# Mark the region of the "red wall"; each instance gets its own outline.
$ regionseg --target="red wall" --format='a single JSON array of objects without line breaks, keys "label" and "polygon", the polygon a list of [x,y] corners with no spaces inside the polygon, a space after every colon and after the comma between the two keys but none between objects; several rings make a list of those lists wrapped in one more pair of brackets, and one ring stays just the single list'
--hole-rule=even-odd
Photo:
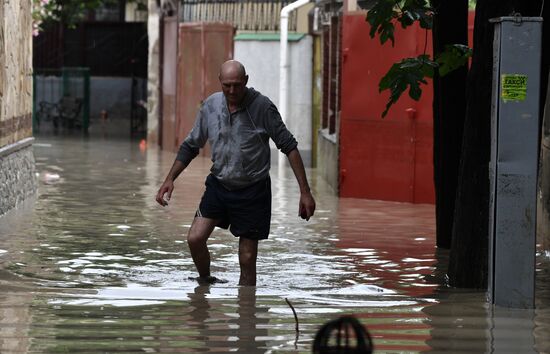
[{"label": "red wall", "polygon": [[370,28],[363,15],[344,15],[342,48],[343,56],[342,81],[342,106],[340,128],[340,196],[420,203],[434,203],[432,148],[433,144],[432,104],[433,92],[431,83],[423,86],[422,99],[418,102],[410,99],[407,92],[390,110],[385,118],[381,118],[389,93],[378,93],[378,83],[394,62],[406,57],[414,57],[423,53],[426,45],[428,55],[431,54],[431,34],[417,27],[404,30],[397,26],[395,33],[396,40],[394,48],[389,42],[382,46],[377,38],[371,39],[368,34]]},{"label": "red wall", "polygon": [[[418,203],[434,203],[435,199],[433,180],[433,113],[432,109],[433,89],[431,79],[423,88],[422,98],[417,102],[408,97],[408,90],[390,110],[385,118],[380,117],[389,98],[389,92],[379,93],[378,84],[381,78],[388,71],[392,64],[406,57],[415,57],[426,50],[428,54],[432,54],[431,33],[416,26],[403,30],[398,24],[395,29],[395,47],[389,41],[384,45],[380,44],[378,37],[371,39],[369,34],[370,27],[366,21],[364,13],[349,13],[344,15],[342,47],[343,54],[340,135],[340,196]],[[469,42],[472,43],[473,34],[474,12],[469,15]]]}]

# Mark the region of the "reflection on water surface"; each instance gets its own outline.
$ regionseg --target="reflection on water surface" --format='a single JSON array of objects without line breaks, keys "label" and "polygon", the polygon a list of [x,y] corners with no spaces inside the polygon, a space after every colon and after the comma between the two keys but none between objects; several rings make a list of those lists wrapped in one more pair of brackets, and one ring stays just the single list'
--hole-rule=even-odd
[{"label": "reflection on water surface", "polygon": [[[195,270],[184,239],[199,201],[210,164],[209,159],[196,159],[178,181],[169,208],[157,207],[153,197],[175,155],[153,149],[143,151],[133,142],[67,138],[38,138],[34,147],[40,186],[37,198],[0,219],[0,348],[2,353],[91,352],[284,353],[309,353],[314,334],[323,322],[343,314],[355,314],[373,335],[376,352],[550,352],[549,259],[543,252],[538,258],[536,311],[495,310],[485,302],[485,293],[448,289],[444,279],[448,253],[434,249],[434,206],[335,198],[314,170],[309,172],[318,207],[315,217],[307,223],[297,217],[298,189],[291,172],[273,169],[273,220],[270,239],[260,244],[257,288],[238,287],[237,240],[225,231],[216,230],[209,243],[215,275],[228,279],[228,283],[202,287],[187,279]],[[300,321],[300,336],[296,338],[294,316],[284,299],[295,305]]]}]

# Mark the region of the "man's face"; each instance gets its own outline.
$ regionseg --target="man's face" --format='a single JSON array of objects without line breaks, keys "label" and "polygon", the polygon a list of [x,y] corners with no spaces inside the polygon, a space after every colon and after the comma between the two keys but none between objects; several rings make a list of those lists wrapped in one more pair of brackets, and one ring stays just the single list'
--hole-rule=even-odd
[{"label": "man's face", "polygon": [[228,103],[234,105],[238,105],[243,99],[246,93],[246,86],[248,79],[247,75],[243,76],[243,75],[237,72],[231,72],[220,75],[220,81],[224,95]]}]

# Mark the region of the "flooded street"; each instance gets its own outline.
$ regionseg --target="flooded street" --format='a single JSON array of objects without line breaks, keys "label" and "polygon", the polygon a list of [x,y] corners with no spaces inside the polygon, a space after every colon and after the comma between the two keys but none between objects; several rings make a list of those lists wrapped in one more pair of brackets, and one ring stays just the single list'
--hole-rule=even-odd
[{"label": "flooded street", "polygon": [[[320,324],[344,314],[355,314],[373,335],[376,353],[443,352],[550,353],[550,258],[542,250],[537,258],[537,309],[530,311],[495,309],[486,303],[485,293],[452,289],[446,286],[448,252],[435,249],[434,206],[336,198],[314,170],[308,172],[318,209],[309,223],[297,217],[299,189],[290,169],[280,174],[276,167],[272,169],[273,213],[270,239],[260,242],[258,264],[258,287],[239,287],[238,240],[226,231],[217,229],[209,241],[213,275],[229,280],[224,284],[201,286],[187,278],[196,274],[185,239],[201,195],[210,165],[209,158],[196,158],[178,180],[169,207],[161,208],[153,199],[176,155],[153,148],[145,149],[127,140],[38,137],[34,145],[39,187],[37,198],[0,218],[0,353],[153,353],[164,352],[195,353],[311,353],[312,340]],[[288,298],[298,313],[300,333],[296,335],[294,315],[284,299]]]}]

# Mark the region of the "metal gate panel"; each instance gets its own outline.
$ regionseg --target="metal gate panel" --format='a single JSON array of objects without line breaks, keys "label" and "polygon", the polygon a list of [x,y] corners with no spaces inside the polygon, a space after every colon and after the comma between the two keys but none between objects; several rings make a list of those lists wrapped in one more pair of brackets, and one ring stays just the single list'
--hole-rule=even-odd
[{"label": "metal gate panel", "polygon": [[221,64],[227,60],[233,58],[233,52],[234,44],[233,40],[235,32],[231,24],[213,23],[203,27],[205,43],[203,47],[205,49],[203,57],[204,69],[204,97],[205,97],[221,89],[218,77]]},{"label": "metal gate panel", "polygon": [[427,52],[431,52],[431,42],[424,31],[416,27],[405,30],[396,27],[396,42],[393,48],[390,43],[380,45],[378,38],[372,39],[365,36],[369,29],[368,23],[364,21],[364,16],[345,15],[343,25],[343,39],[342,46],[343,56],[340,133],[340,196],[345,197],[356,197],[422,203],[434,203],[433,170],[433,134],[432,107],[433,93],[431,85],[424,86],[423,95],[419,102],[413,100],[405,94],[390,110],[386,118],[380,118],[388,99],[388,93],[378,93],[378,84],[380,79],[388,70],[393,63],[405,57],[415,57],[423,51],[426,44]]},{"label": "metal gate panel", "polygon": [[179,24],[179,43],[178,66],[178,91],[177,130],[176,132],[177,138],[181,143],[193,126],[195,118],[203,98],[202,87],[202,74],[203,70],[201,49],[202,45],[201,32],[200,25]]},{"label": "metal gate panel", "polygon": [[[220,65],[233,57],[233,45],[234,29],[232,25],[223,23],[181,23],[179,27],[178,83],[178,100],[176,130],[177,138],[180,142],[185,138],[193,126],[199,107],[203,100],[213,93],[221,90],[218,78]],[[201,153],[207,157],[210,153],[208,145]]]},{"label": "metal gate panel", "polygon": [[414,149],[410,141],[410,126],[401,122],[390,121],[358,120],[341,121],[340,160],[340,196],[345,197],[362,197],[370,199],[405,201],[412,202],[413,160]]}]

